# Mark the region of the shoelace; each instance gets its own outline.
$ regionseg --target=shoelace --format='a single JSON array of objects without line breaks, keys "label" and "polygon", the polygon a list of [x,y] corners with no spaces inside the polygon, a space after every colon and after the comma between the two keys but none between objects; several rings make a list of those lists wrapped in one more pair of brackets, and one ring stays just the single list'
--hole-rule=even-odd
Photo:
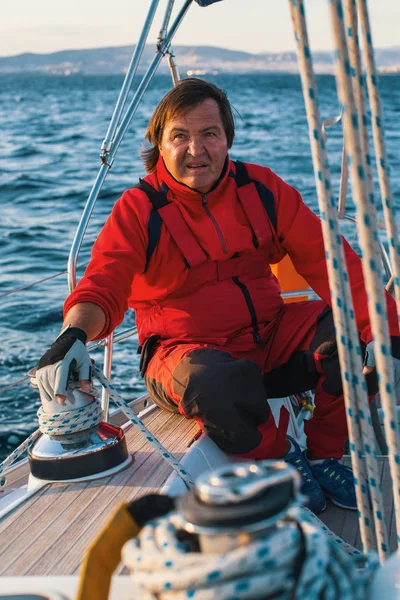
[{"label": "shoelace", "polygon": [[306,470],[302,464],[302,460],[299,458],[295,460],[293,464],[295,465],[297,470],[299,471],[301,475],[306,481],[308,483],[312,484],[313,482]]},{"label": "shoelace", "polygon": [[341,472],[335,477],[335,481],[341,478],[340,484],[342,485],[348,482],[353,482],[354,478],[352,469],[345,465],[340,464],[334,459],[329,459],[328,464],[322,469],[324,474],[328,474],[330,478],[334,478],[335,474],[336,474],[339,466]]}]

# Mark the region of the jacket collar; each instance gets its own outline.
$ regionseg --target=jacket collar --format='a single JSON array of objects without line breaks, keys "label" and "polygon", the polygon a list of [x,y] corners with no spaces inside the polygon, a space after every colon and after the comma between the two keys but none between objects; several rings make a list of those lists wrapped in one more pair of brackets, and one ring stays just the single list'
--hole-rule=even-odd
[{"label": "jacket collar", "polygon": [[[174,197],[184,201],[189,200],[193,201],[196,200],[201,200],[204,194],[176,180],[167,169],[161,156],[160,155],[155,172],[160,191],[164,191],[166,187],[171,191]],[[212,189],[206,194],[208,201],[221,194],[228,184],[228,181],[234,172],[233,166],[228,155],[227,154],[224,167],[220,176],[220,177]]]}]

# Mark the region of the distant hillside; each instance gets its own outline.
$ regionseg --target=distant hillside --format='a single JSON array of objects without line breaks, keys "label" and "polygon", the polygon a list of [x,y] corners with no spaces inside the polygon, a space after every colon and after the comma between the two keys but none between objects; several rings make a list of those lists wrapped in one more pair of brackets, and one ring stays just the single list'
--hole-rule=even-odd
[{"label": "distant hillside", "polygon": [[[101,48],[82,50],[68,50],[46,54],[26,53],[10,57],[0,57],[0,73],[31,72],[41,72],[51,74],[63,74],[67,75],[75,73],[90,74],[117,74],[126,72],[135,46],[122,46],[120,47]],[[283,71],[294,72],[298,71],[296,54],[294,52],[254,54],[209,46],[175,46],[174,50],[181,73],[197,74],[215,71],[236,73],[268,71]],[[400,72],[400,46],[376,50],[376,60],[379,69],[384,72]],[[315,70],[319,72],[333,72],[333,54],[328,52],[317,52],[313,54]],[[154,46],[145,49],[143,56],[143,68],[149,64],[154,55],[155,50]],[[160,66],[160,72],[167,71],[167,64],[164,60]]]}]

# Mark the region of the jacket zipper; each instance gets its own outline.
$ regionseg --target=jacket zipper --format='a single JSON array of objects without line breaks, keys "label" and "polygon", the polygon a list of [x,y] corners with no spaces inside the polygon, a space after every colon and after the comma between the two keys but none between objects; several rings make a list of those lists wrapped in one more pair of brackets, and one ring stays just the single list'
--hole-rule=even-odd
[{"label": "jacket zipper", "polygon": [[222,246],[223,251],[224,255],[228,253],[224,239],[221,231],[216,220],[209,210],[207,203],[207,198],[206,194],[202,194],[202,204],[206,213],[208,216],[212,221],[216,230]]},{"label": "jacket zipper", "polygon": [[237,276],[232,277],[233,281],[241,290],[245,299],[248,309],[250,313],[253,330],[253,338],[254,342],[262,348],[266,347],[263,342],[259,333],[256,311],[249,292],[247,286],[241,282]]}]

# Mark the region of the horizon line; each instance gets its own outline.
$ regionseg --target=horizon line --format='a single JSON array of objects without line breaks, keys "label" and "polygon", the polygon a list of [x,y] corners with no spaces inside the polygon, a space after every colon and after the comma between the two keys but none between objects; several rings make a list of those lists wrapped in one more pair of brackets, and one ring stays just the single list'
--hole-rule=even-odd
[{"label": "horizon line", "polygon": [[[5,55],[0,55],[0,58],[14,58],[28,54],[43,56],[65,52],[84,51],[97,50],[111,48],[116,48],[135,47],[136,43],[133,43],[126,44],[111,45],[101,46],[95,46],[87,48],[67,48],[45,52],[25,51],[17,54]],[[194,47],[215,48],[223,50],[228,50],[234,52],[241,52],[252,55],[257,56],[268,54],[275,54],[296,53],[296,49],[290,49],[278,51],[273,51],[265,50],[258,52],[253,52],[241,49],[230,48],[225,46],[218,46],[211,44],[177,44],[175,48],[183,47],[181,48]],[[374,47],[374,51],[400,48],[400,44],[396,45]],[[316,49],[312,50],[312,53],[329,53],[334,54],[335,50],[331,48],[332,49]]]}]

